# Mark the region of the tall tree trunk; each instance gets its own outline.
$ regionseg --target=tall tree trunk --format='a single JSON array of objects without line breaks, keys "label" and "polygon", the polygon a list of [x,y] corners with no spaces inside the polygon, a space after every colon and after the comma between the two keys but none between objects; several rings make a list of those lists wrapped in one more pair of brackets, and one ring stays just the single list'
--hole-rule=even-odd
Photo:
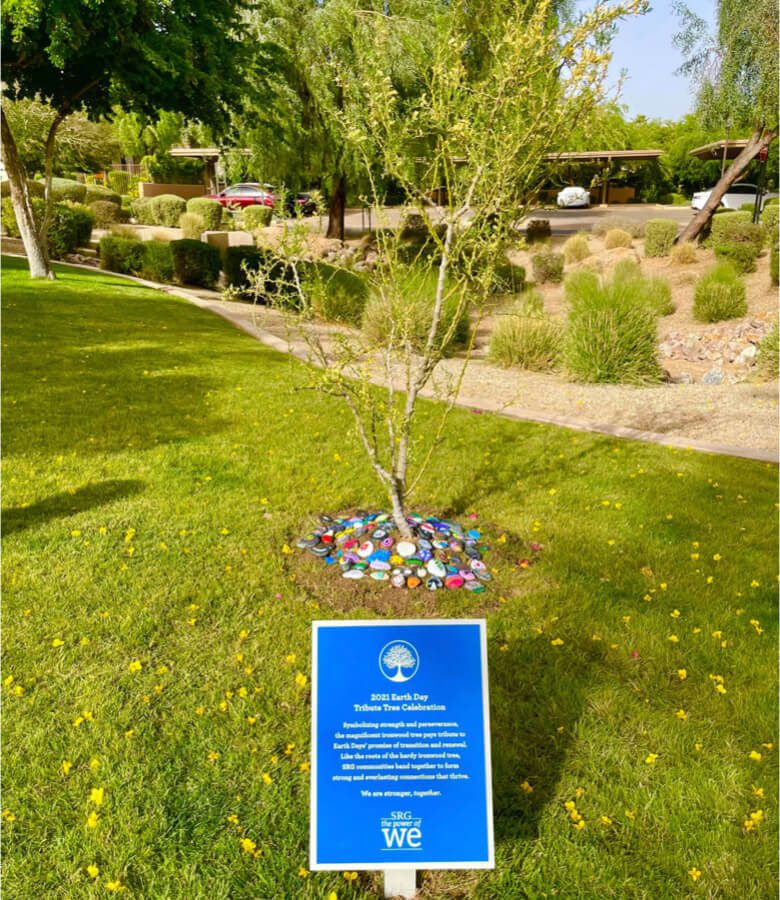
[{"label": "tall tree trunk", "polygon": [[24,165],[19,157],[16,144],[7,121],[4,110],[0,110],[0,123],[2,131],[2,142],[4,150],[4,163],[9,176],[10,196],[20,234],[25,248],[31,278],[42,278],[53,279],[54,275],[49,261],[45,235],[39,229],[34,218],[27,182],[27,175]]},{"label": "tall tree trunk", "polygon": [[762,149],[768,146],[777,135],[777,130],[767,131],[762,128],[753,132],[746,146],[724,172],[720,179],[712,190],[706,204],[693,218],[678,238],[678,242],[691,241],[696,239],[699,234],[709,221],[719,206],[722,198],[747,168],[749,164]]},{"label": "tall tree trunk", "polygon": [[331,199],[326,237],[333,238],[344,241],[345,231],[346,177],[340,173],[335,178]]}]

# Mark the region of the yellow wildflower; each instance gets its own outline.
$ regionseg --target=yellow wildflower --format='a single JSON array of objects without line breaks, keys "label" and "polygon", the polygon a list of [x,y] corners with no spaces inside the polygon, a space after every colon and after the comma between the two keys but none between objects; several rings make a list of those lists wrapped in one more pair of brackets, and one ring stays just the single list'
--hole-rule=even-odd
[{"label": "yellow wildflower", "polygon": [[208,757],[207,757],[210,762],[215,762],[218,760],[220,755],[219,752],[213,750],[208,753]]},{"label": "yellow wildflower", "polygon": [[129,663],[128,667],[128,671],[132,673],[136,673],[141,671],[142,667],[142,663],[137,659],[135,659]]},{"label": "yellow wildflower", "polygon": [[268,772],[264,772],[261,776],[262,780],[266,785],[270,785],[272,782],[272,777]]},{"label": "yellow wildflower", "polygon": [[687,679],[687,670],[683,668],[677,670],[677,673],[679,680],[683,681]]},{"label": "yellow wildflower", "polygon": [[89,798],[90,802],[97,806],[101,806],[104,801],[104,788],[95,788],[91,789]]},{"label": "yellow wildflower", "polygon": [[526,779],[519,785],[522,791],[527,794],[533,793],[534,789]]},{"label": "yellow wildflower", "polygon": [[303,762],[299,763],[299,770],[304,773],[309,772],[310,768],[310,764],[307,760]]},{"label": "yellow wildflower", "polygon": [[115,892],[119,892],[124,890],[127,888],[118,879],[113,881],[109,881],[105,883],[105,886],[108,891]]},{"label": "yellow wildflower", "polygon": [[309,871],[305,867],[301,866],[298,873],[301,878],[306,878],[310,874]]},{"label": "yellow wildflower", "polygon": [[96,828],[99,820],[99,816],[97,812],[93,811],[88,814],[86,824],[87,828],[93,829]]},{"label": "yellow wildflower", "polygon": [[68,776],[73,764],[69,760],[64,760],[61,765],[62,771],[65,776]]},{"label": "yellow wildflower", "polygon": [[684,709],[680,709],[674,714],[679,720],[683,721],[688,719],[688,713]]},{"label": "yellow wildflower", "polygon": [[348,882],[351,882],[357,879],[359,873],[355,872],[343,872],[342,874],[344,879]]},{"label": "yellow wildflower", "polygon": [[15,821],[16,817],[14,813],[10,809],[6,808],[2,810],[2,820],[11,823]]},{"label": "yellow wildflower", "polygon": [[584,820],[580,819],[580,820],[574,823],[573,826],[574,829],[579,831],[583,830],[586,826],[586,824]]},{"label": "yellow wildflower", "polygon": [[86,871],[89,876],[94,879],[98,877],[100,872],[99,867],[94,863],[86,866]]},{"label": "yellow wildflower", "polygon": [[564,642],[563,640],[559,638],[554,638],[556,639],[551,640],[551,645],[554,646],[561,646],[565,643]]},{"label": "yellow wildflower", "polygon": [[654,753],[649,753],[645,759],[646,764],[654,764],[659,757],[659,755]]},{"label": "yellow wildflower", "polygon": [[58,638],[56,638],[52,640],[51,645],[52,647],[57,648],[63,646],[65,642]]},{"label": "yellow wildflower", "polygon": [[761,761],[763,757],[761,753],[753,750],[749,754],[749,759],[756,761]]},{"label": "yellow wildflower", "polygon": [[307,683],[307,677],[303,673],[299,672],[296,675],[295,680],[296,684],[301,687],[305,687]]},{"label": "yellow wildflower", "polygon": [[679,638],[676,634],[672,634],[667,637],[667,640],[673,643],[677,643],[679,642]]},{"label": "yellow wildflower", "polygon": [[602,814],[601,819],[601,824],[607,827],[611,826],[613,824],[613,820],[607,816]]},{"label": "yellow wildflower", "polygon": [[758,787],[752,786],[752,796],[762,799],[764,798],[764,787]]},{"label": "yellow wildflower", "polygon": [[694,882],[698,880],[702,876],[702,872],[695,867],[692,867],[688,872],[689,875]]}]

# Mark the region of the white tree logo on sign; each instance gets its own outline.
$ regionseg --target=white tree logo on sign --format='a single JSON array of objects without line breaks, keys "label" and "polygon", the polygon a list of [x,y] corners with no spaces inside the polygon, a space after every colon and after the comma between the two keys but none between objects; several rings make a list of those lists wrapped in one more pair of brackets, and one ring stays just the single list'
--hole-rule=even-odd
[{"label": "white tree logo on sign", "polygon": [[[405,641],[394,641],[385,645],[382,649],[379,656],[379,666],[382,673],[387,679],[396,682],[404,682],[410,680],[416,673],[419,667],[419,654],[413,645]],[[407,675],[403,670],[411,670]]]}]

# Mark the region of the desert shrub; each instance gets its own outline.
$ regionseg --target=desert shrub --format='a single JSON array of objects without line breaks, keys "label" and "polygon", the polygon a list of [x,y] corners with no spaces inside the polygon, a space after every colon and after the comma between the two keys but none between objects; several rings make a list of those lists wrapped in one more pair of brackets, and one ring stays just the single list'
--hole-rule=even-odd
[{"label": "desert shrub", "polygon": [[715,245],[714,250],[716,258],[720,261],[730,263],[739,273],[746,273],[754,271],[756,267],[755,263],[758,253],[755,247],[751,243],[735,242],[723,242]]},{"label": "desert shrub", "polygon": [[562,248],[566,263],[578,262],[587,257],[590,253],[588,241],[586,235],[575,235],[565,241]]},{"label": "desert shrub", "polygon": [[693,314],[698,321],[714,322],[746,315],[747,311],[745,286],[735,269],[728,263],[722,261],[704,274],[697,283],[695,288]]},{"label": "desert shrub", "polygon": [[89,204],[89,208],[94,215],[96,228],[108,228],[113,224],[121,222],[124,218],[122,208],[113,203],[102,199]]},{"label": "desert shrub", "polygon": [[776,243],[770,248],[770,256],[769,267],[771,284],[778,287],[780,271],[779,270],[779,255],[778,244]]},{"label": "desert shrub", "polygon": [[[410,268],[383,294],[377,292],[368,297],[362,319],[362,328],[364,335],[370,343],[381,346],[391,340],[396,345],[407,341],[415,351],[422,351],[427,341],[436,289],[436,272],[423,273]],[[460,303],[464,298],[462,291],[452,291],[445,301],[437,334],[437,342],[441,342],[446,353],[469,342],[470,326],[467,302]]]},{"label": "desert shrub", "polygon": [[624,286],[627,293],[627,298],[645,306],[658,316],[665,316],[671,314],[675,309],[672,299],[671,287],[665,279],[643,276],[638,261],[631,259],[623,259],[618,262],[613,271],[612,280],[613,287]]},{"label": "desert shrub", "polygon": [[491,335],[489,350],[489,358],[494,362],[505,367],[514,366],[524,369],[539,371],[547,371],[555,367],[560,357],[563,328],[562,324],[543,315],[527,315],[509,314],[499,318]]},{"label": "desert shrub", "polygon": [[121,207],[121,196],[117,193],[99,185],[88,185],[85,186],[85,196],[83,202],[88,205],[94,202],[101,201],[111,202]]},{"label": "desert shrub", "polygon": [[761,215],[761,223],[771,243],[772,238],[777,232],[780,215],[780,206],[776,205],[766,205]]},{"label": "desert shrub", "polygon": [[603,240],[606,249],[625,248],[630,248],[632,245],[632,237],[630,233],[621,229],[610,229],[604,236]]},{"label": "desert shrub", "polygon": [[747,202],[740,205],[739,211],[744,212],[749,212],[752,218],[755,207],[754,202]]},{"label": "desert shrub", "polygon": [[547,240],[551,238],[551,230],[550,221],[546,219],[531,219],[527,224],[525,232],[525,237],[528,243],[532,243]]},{"label": "desert shrub", "polygon": [[[39,182],[31,180],[28,180],[27,184],[29,194],[31,198],[43,198],[45,195],[45,188],[43,184]],[[10,197],[10,183],[7,179],[0,183],[0,198],[5,198]]]},{"label": "desert shrub", "polygon": [[687,265],[696,262],[697,256],[696,246],[695,242],[689,241],[685,241],[673,246],[670,253],[670,257],[673,264],[678,265]]},{"label": "desert shrub", "polygon": [[203,231],[212,231],[221,230],[221,226],[223,211],[222,205],[216,200],[204,197],[192,198],[186,202],[186,210],[188,214],[194,214],[199,215],[202,219],[204,224]]},{"label": "desert shrub", "polygon": [[360,326],[368,297],[368,288],[365,280],[355,273],[335,268],[323,263],[312,266],[307,275],[306,286],[314,312],[320,318],[326,321],[340,322],[358,327]]},{"label": "desert shrub", "polygon": [[[55,202],[59,201],[86,202],[86,195],[87,189],[86,185],[74,180],[56,177],[52,179],[52,196]],[[42,184],[42,194],[46,187]]]},{"label": "desert shrub", "polygon": [[111,190],[120,195],[127,194],[130,190],[132,181],[132,177],[130,173],[122,170],[112,170],[107,173],[108,186]]},{"label": "desert shrub", "polygon": [[110,235],[102,237],[99,244],[100,268],[123,274],[137,274],[143,266],[144,251],[143,244],[139,239]]},{"label": "desert shrub", "polygon": [[724,239],[725,235],[740,224],[751,225],[752,219],[750,214],[745,212],[729,210],[722,208],[717,210],[710,221],[709,228],[709,239],[711,243],[715,243],[720,240]]},{"label": "desert shrub", "polygon": [[76,236],[76,247],[82,247],[89,243],[96,220],[95,215],[91,208],[83,204],[68,202],[67,201],[62,204],[70,209],[75,218]]},{"label": "desert shrub", "polygon": [[628,232],[634,240],[644,236],[644,224],[640,222],[614,217],[606,217],[596,223],[592,229],[592,234],[604,237],[611,230],[617,229]]},{"label": "desert shrub", "polygon": [[537,254],[532,257],[534,280],[538,283],[544,283],[548,282],[559,283],[563,280],[564,262],[563,254],[551,252]]},{"label": "desert shrub", "polygon": [[132,215],[138,224],[147,225],[155,225],[154,211],[152,205],[152,198],[136,198],[131,201],[130,206]]},{"label": "desert shrub", "polygon": [[[87,216],[82,210],[64,202],[54,204],[47,238],[50,256],[56,259],[73,252],[83,243],[88,223]],[[10,198],[4,198],[2,202],[2,224],[8,236],[19,238],[20,234]],[[45,201],[36,198],[31,201],[34,219],[39,222],[43,219],[45,211]],[[91,234],[91,224],[89,224],[89,234]]]},{"label": "desert shrub", "polygon": [[212,287],[218,280],[221,268],[219,251],[215,248],[198,240],[184,239],[170,242],[170,247],[172,252],[174,273],[176,280],[184,284],[191,284],[206,287]]},{"label": "desert shrub", "polygon": [[205,224],[202,216],[198,214],[190,212],[185,212],[179,217],[178,226],[181,230],[185,239],[200,240]]},{"label": "desert shrub", "polygon": [[153,223],[159,225],[166,227],[176,227],[180,217],[186,210],[186,202],[181,198],[175,195],[169,194],[163,194],[151,199],[151,204]]},{"label": "desert shrub", "polygon": [[143,278],[158,282],[172,282],[174,276],[173,257],[170,242],[151,240],[143,242],[143,255],[140,273]]},{"label": "desert shrub", "polygon": [[630,280],[618,283],[602,281],[592,272],[577,272],[567,278],[566,292],[570,305],[566,334],[563,344],[563,355],[566,367],[575,379],[595,383],[641,383],[660,379],[661,371],[657,357],[656,315],[645,302],[638,302]]},{"label": "desert shrub", "polygon": [[749,216],[737,212],[730,216],[720,217],[712,220],[711,239],[714,247],[723,242],[736,242],[753,244],[759,252],[762,247],[764,240],[764,232],[761,224],[753,224]]},{"label": "desert shrub", "polygon": [[241,214],[241,221],[242,225],[245,230],[252,231],[258,228],[266,227],[270,225],[273,217],[273,211],[271,207],[259,205],[254,205],[244,209]]},{"label": "desert shrub", "polygon": [[760,375],[765,378],[778,378],[778,364],[780,335],[777,322],[775,322],[770,330],[759,345],[759,352],[757,358],[757,370]]},{"label": "desert shrub", "polygon": [[675,221],[667,219],[654,219],[647,222],[645,228],[645,257],[661,257],[669,255],[677,235],[678,226]]}]

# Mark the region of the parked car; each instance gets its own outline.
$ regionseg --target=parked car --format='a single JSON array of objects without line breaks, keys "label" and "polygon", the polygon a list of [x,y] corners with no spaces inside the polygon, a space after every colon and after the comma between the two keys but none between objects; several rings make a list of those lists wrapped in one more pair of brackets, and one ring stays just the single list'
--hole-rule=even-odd
[{"label": "parked car", "polygon": [[576,186],[568,186],[560,191],[557,196],[557,206],[561,208],[576,208],[580,207],[585,208],[589,207],[591,202],[590,193],[582,187]]},{"label": "parked car", "polygon": [[[721,199],[720,206],[734,210],[739,210],[742,205],[746,203],[754,204],[758,189],[756,185],[745,183],[735,183],[728,190]],[[698,210],[702,209],[708,200],[713,189],[692,194],[691,209]],[[761,195],[760,205],[761,209],[768,198],[777,197],[777,194],[764,191]]]},{"label": "parked car", "polygon": [[279,198],[265,186],[257,183],[240,183],[228,187],[219,193],[208,195],[209,199],[215,199],[226,207],[244,208],[249,206],[262,205],[269,207],[275,206]]}]

